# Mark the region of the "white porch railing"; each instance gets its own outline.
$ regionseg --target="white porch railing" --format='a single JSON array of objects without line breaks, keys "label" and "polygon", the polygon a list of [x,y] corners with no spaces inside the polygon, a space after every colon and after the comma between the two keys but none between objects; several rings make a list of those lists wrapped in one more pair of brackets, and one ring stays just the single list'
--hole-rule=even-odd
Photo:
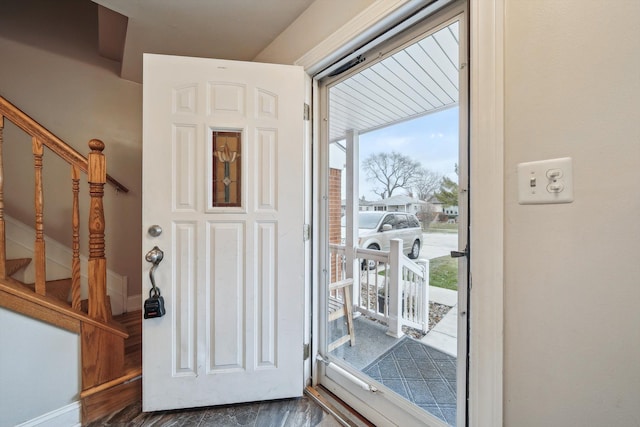
[{"label": "white porch railing", "polygon": [[[390,252],[359,248],[354,248],[354,259],[358,260],[360,274],[354,274],[353,303],[356,310],[388,325],[388,334],[397,337],[403,336],[402,325],[427,331],[429,314],[429,268],[428,261],[413,262],[402,253],[402,240],[395,239],[391,241]],[[331,282],[346,279],[346,247],[331,243],[330,247],[331,273]],[[343,295],[336,291],[330,298],[334,300],[343,301]]]}]

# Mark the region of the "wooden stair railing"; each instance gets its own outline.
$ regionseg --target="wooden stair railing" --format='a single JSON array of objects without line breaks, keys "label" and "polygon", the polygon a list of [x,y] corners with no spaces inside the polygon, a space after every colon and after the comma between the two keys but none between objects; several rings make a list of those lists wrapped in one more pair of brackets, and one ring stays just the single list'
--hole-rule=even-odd
[{"label": "wooden stair railing", "polygon": [[[62,316],[79,321],[78,332],[81,336],[82,366],[82,389],[86,390],[114,379],[121,375],[124,368],[124,340],[128,333],[112,321],[112,314],[106,291],[105,226],[103,206],[104,183],[115,185],[117,191],[128,192],[127,188],[106,173],[106,161],[102,152],[106,145],[95,138],[88,143],[91,151],[87,159],[0,95],[0,280],[3,285],[14,287],[2,291],[13,299],[14,308],[25,313],[24,304],[41,305],[33,311],[45,313],[51,318],[50,310],[56,311]],[[4,180],[2,152],[4,140],[4,121],[5,117],[31,137],[34,160],[35,188],[34,196],[35,214],[35,234],[34,255],[35,273],[34,296],[20,299],[15,289],[28,289],[9,276],[7,269],[4,209]],[[43,159],[45,147],[68,163],[71,169],[72,217],[71,304],[68,311],[62,305],[53,303],[56,299],[47,294],[44,228]],[[88,175],[90,203],[89,213],[88,314],[81,313],[80,289],[79,226],[79,181],[81,171]]]},{"label": "wooden stair railing", "polygon": [[[33,137],[35,137],[70,165],[76,164],[82,172],[88,173],[88,159],[76,150],[67,144],[40,124],[3,97],[0,95],[0,115],[6,118],[25,132]],[[109,175],[106,175],[107,182],[113,186],[117,191],[125,193],[129,192],[128,188]]]}]

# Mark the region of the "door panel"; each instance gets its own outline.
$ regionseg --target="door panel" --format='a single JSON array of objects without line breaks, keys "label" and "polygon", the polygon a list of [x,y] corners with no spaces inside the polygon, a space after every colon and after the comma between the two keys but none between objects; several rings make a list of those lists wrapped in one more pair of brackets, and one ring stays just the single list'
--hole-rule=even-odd
[{"label": "door panel", "polygon": [[[158,245],[165,255],[156,272],[156,282],[165,300],[166,316],[143,322],[143,410],[149,411],[301,396],[303,388],[304,261],[303,224],[304,129],[303,125],[304,73],[300,67],[145,54],[144,62],[143,205],[143,230],[157,223],[164,230],[160,236],[143,235],[144,251]],[[214,148],[214,132],[236,135],[236,146],[227,141]],[[149,264],[143,261],[143,289],[149,289]],[[238,194],[238,200],[230,204],[230,194]],[[216,174],[224,169],[224,181]]]},{"label": "door panel", "polygon": [[[321,286],[320,360],[317,381],[377,425],[427,426],[463,425],[467,415],[467,305],[468,280],[466,259],[460,259],[458,265],[445,259],[451,249],[466,247],[468,221],[467,128],[468,88],[467,84],[466,3],[459,1],[386,42],[361,53],[361,63],[342,73],[339,65],[326,71],[328,76],[319,82],[320,110],[324,116],[320,128],[323,156],[319,202],[324,221],[320,244]],[[418,213],[427,229],[423,234],[419,263],[427,268],[426,275],[420,274],[421,266],[403,258],[398,262],[388,254],[389,246],[383,244],[377,270],[357,268],[362,257],[349,240],[338,243],[336,229],[338,224],[347,223],[342,236],[351,236],[357,227],[359,210],[385,210],[386,203],[379,196],[381,177],[366,159],[380,159],[380,154],[396,152],[418,162],[422,168],[447,177],[459,185],[460,200],[447,202],[461,211],[458,225],[445,224],[432,197],[442,190],[440,177],[432,189],[403,188],[409,193],[418,195],[424,209]],[[416,93],[443,79],[439,85],[440,104],[429,103]],[[403,238],[405,253],[410,252],[415,236],[395,223],[393,235]],[[385,103],[376,102],[369,96],[385,85]],[[332,205],[333,200],[344,203],[341,211]],[[452,278],[456,269],[458,281],[443,281],[443,277]],[[338,286],[345,286],[344,296],[337,293]],[[403,107],[409,112],[396,111],[393,106]],[[386,79],[370,79],[376,73]],[[365,173],[369,180],[357,178]]]}]

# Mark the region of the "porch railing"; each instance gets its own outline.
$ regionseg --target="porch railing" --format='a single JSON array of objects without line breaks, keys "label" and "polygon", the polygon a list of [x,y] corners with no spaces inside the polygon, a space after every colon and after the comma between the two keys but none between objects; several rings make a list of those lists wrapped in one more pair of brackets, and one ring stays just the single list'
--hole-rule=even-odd
[{"label": "porch railing", "polygon": [[[354,310],[388,325],[388,334],[397,337],[403,336],[402,326],[407,326],[427,332],[429,315],[429,266],[426,260],[415,262],[406,257],[402,252],[402,239],[393,239],[389,251],[383,251],[360,248],[354,248],[354,257],[357,261],[359,274],[354,274],[353,297]],[[346,264],[346,249],[343,245],[330,244],[331,282],[345,279],[348,266]],[[338,291],[331,295],[331,299],[344,302],[343,297]]]}]

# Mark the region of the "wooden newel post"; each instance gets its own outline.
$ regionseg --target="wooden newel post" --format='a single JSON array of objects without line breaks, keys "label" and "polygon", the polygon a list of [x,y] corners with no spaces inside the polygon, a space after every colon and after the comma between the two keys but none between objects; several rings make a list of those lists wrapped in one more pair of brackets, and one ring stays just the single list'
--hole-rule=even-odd
[{"label": "wooden newel post", "polygon": [[102,152],[105,147],[103,142],[93,138],[89,143],[91,151],[88,157],[88,179],[90,195],[89,226],[89,250],[88,273],[89,284],[88,297],[88,313],[91,318],[102,321],[110,321],[112,317],[107,301],[106,286],[105,227],[103,204],[104,186],[106,179],[106,160]]}]

